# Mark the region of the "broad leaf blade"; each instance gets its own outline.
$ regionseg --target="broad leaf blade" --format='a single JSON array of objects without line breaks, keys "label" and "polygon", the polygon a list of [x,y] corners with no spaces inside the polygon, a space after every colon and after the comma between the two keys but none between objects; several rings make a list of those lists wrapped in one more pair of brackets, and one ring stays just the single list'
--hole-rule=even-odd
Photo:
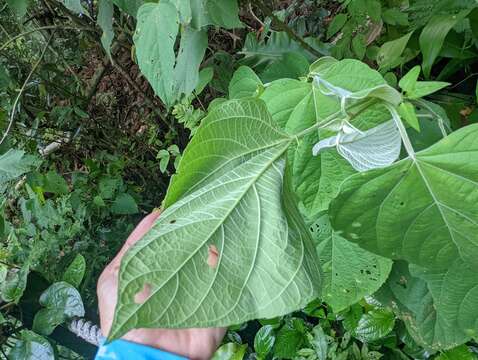
[{"label": "broad leaf blade", "polygon": [[411,32],[399,38],[392,41],[387,42],[382,45],[377,56],[377,61],[381,70],[386,71],[398,65],[402,62],[402,55],[408,43],[413,32]]},{"label": "broad leaf blade", "polygon": [[[305,206],[308,215],[313,216],[320,211],[327,210],[329,202],[336,194],[341,183],[344,179],[355,172],[352,166],[338,154],[335,149],[325,151],[318,157],[313,156],[312,148],[320,139],[332,136],[334,132],[326,130],[314,132],[300,140],[297,149],[288,157],[293,169],[293,186],[298,196]],[[261,95],[273,117],[281,127],[285,128],[287,132],[294,134],[311,126],[340,111],[340,99],[336,96],[329,96],[322,94],[315,84],[286,79],[273,82]],[[379,94],[385,82],[381,75],[364,64],[356,60],[343,60],[339,62],[332,58],[325,57],[318,60],[311,67],[311,72],[335,87],[358,96],[372,92],[376,96],[384,96],[390,99],[399,94],[390,92]],[[353,125],[363,131],[370,129],[390,119],[390,114],[382,105],[375,105],[362,112],[354,118]],[[352,103],[357,99],[348,99]]]},{"label": "broad leaf blade", "polygon": [[377,340],[384,337],[392,331],[395,323],[395,319],[394,315],[390,310],[386,309],[375,309],[363,315],[360,319],[357,327],[354,332],[354,336],[364,342],[368,342]]},{"label": "broad leaf blade", "polygon": [[332,230],[330,223],[328,219],[328,215],[322,215],[311,227],[314,239],[317,244],[317,251],[321,264],[324,275],[322,293],[322,299],[333,308],[334,312],[338,312],[343,310],[357,302],[364,297],[372,294],[379,289],[381,285],[385,282],[391,269],[392,262],[388,259],[383,258],[360,248],[359,246],[346,240]]},{"label": "broad leaf blade", "polygon": [[309,63],[303,55],[299,53],[292,52],[290,53],[285,53],[282,57],[275,61],[269,64],[260,74],[261,79],[266,83],[269,83],[276,80],[280,79],[284,79],[288,78],[293,79],[299,78],[307,75],[309,68]]},{"label": "broad leaf blade", "polygon": [[81,296],[77,290],[71,285],[65,282],[58,282],[53,284],[43,292],[39,300],[40,304],[44,306],[35,316],[33,323],[33,330],[43,335],[50,335],[57,326],[67,319],[70,319],[74,317],[83,317],[85,312]]},{"label": "broad leaf blade", "polygon": [[417,343],[426,348],[437,350],[448,349],[464,343],[478,332],[478,312],[475,306],[478,300],[476,274],[459,260],[447,270],[436,272],[431,272],[414,267],[413,272],[409,271],[407,263],[401,261],[395,262],[389,279],[376,295],[379,301],[388,306],[392,307],[395,312],[404,322],[409,332]]},{"label": "broad leaf blade", "polygon": [[420,81],[415,83],[414,89],[407,91],[407,97],[410,99],[417,99],[428,95],[438,91],[450,85],[451,84],[446,82],[432,81]]},{"label": "broad leaf blade", "polygon": [[112,0],[101,0],[99,3],[98,15],[98,19],[97,21],[103,32],[101,38],[101,42],[105,50],[107,55],[111,58],[111,46],[114,36],[113,24],[113,20],[114,8]]},{"label": "broad leaf blade", "polygon": [[212,24],[223,27],[229,29],[242,27],[242,24],[238,16],[239,14],[239,9],[237,0],[205,0],[206,7],[206,11],[211,19]]},{"label": "broad leaf blade", "polygon": [[446,36],[453,27],[471,11],[469,10],[464,10],[457,14],[441,15],[437,15],[431,18],[430,20],[424,28],[419,38],[420,48],[423,54],[423,60],[422,67],[426,78],[430,77],[431,68],[439,54]]},{"label": "broad leaf blade", "polygon": [[272,349],[275,341],[274,328],[272,325],[265,325],[259,329],[256,334],[254,340],[254,349],[257,354],[259,358],[265,358],[269,353]]},{"label": "broad leaf blade", "polygon": [[32,331],[26,330],[21,331],[21,336],[19,340],[15,342],[15,346],[11,350],[8,355],[8,358],[14,360],[55,360],[55,353],[52,346],[46,339]]},{"label": "broad leaf blade", "polygon": [[390,165],[398,159],[401,147],[401,138],[398,129],[393,120],[391,120],[364,132],[360,132],[356,130],[350,133],[340,133],[332,137],[327,138],[318,142],[313,149],[313,154],[318,155],[323,149],[336,147],[339,154],[349,162],[355,170],[363,172],[371,169],[385,167]]},{"label": "broad leaf blade", "polygon": [[79,288],[85,274],[86,268],[86,261],[83,255],[77,253],[77,255],[64,272],[62,280],[68,283],[76,288]]},{"label": "broad leaf blade", "polygon": [[203,59],[207,46],[207,33],[204,31],[194,29],[190,27],[185,27],[182,31],[181,36],[181,40],[179,52],[177,58],[177,62],[174,70],[175,78],[175,94],[179,95],[183,94],[188,95],[192,93],[192,92],[198,84],[199,78],[199,67]]},{"label": "broad leaf blade", "polygon": [[418,65],[412,68],[405,76],[403,76],[399,82],[399,85],[401,89],[407,92],[413,90],[417,82],[421,69],[422,68]]},{"label": "broad leaf blade", "polygon": [[[255,318],[269,318],[299,309],[318,295],[319,271],[315,254],[310,245],[311,240],[292,201],[288,186],[284,183],[285,153],[293,139],[276,129],[262,102],[257,100],[237,100],[218,105],[205,120],[185,152],[179,168],[180,176],[175,178],[169,190],[168,207],[147,234],[124,257],[121,265],[118,294],[119,300],[109,339],[117,338],[132,328],[170,328],[226,326]],[[138,300],[138,293],[147,294]],[[247,135],[253,130],[254,137]]]},{"label": "broad leaf blade", "polygon": [[26,14],[28,6],[28,0],[7,0],[7,3],[10,8],[14,11],[15,15],[19,18],[21,18]]},{"label": "broad leaf blade", "polygon": [[148,3],[140,7],[137,14],[138,20],[134,40],[136,46],[137,52],[138,63],[141,70],[150,83],[155,92],[168,107],[173,105],[176,99],[176,95],[173,90],[174,86],[174,69],[176,58],[174,51],[174,46],[179,28],[178,12],[173,4],[166,2]]},{"label": "broad leaf blade", "polygon": [[331,218],[334,229],[342,232],[343,236],[368,250],[393,259],[402,259],[429,268],[447,269],[459,258],[473,268],[478,267],[478,182],[478,164],[474,159],[478,154],[478,125],[471,125],[455,132],[428,149],[416,154],[416,158],[403,160],[389,168],[372,171],[348,178],[342,185],[341,192],[332,205]]},{"label": "broad leaf blade", "polygon": [[25,156],[24,151],[11,149],[4,154],[0,156],[0,185],[2,185],[9,181],[13,180],[17,178],[25,173],[30,170],[35,161],[32,157]]},{"label": "broad leaf blade", "polygon": [[239,99],[244,98],[251,97],[255,95],[258,87],[262,85],[262,82],[252,69],[246,66],[240,66],[234,73],[232,78],[229,84],[228,90],[230,99]]}]

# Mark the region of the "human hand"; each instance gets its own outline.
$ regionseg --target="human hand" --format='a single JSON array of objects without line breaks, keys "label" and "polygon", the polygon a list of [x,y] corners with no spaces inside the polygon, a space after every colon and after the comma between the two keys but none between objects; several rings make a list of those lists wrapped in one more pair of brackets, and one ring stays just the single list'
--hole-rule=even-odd
[{"label": "human hand", "polygon": [[[226,328],[194,328],[190,329],[136,329],[129,332],[122,339],[156,348],[192,359],[202,360],[205,359],[210,359],[221,342],[225,334]],[[121,260],[124,255],[131,246],[143,237],[153,225],[155,221],[159,216],[160,212],[154,212],[144,218],[136,228],[132,232],[119,252],[109,265],[106,266],[99,279],[97,286],[97,291],[102,334],[107,335],[111,327],[114,315],[114,310],[117,302],[118,280],[118,276]]]}]

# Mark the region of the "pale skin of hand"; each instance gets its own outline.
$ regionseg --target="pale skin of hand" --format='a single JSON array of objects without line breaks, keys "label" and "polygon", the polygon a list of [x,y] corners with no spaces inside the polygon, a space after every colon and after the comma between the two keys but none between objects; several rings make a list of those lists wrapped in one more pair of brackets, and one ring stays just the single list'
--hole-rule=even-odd
[{"label": "pale skin of hand", "polygon": [[[201,360],[210,359],[221,342],[226,332],[226,328],[193,328],[189,329],[137,329],[129,331],[122,339],[144,345],[156,348],[195,360]],[[118,274],[122,257],[131,246],[143,237],[143,236],[151,227],[160,214],[158,210],[145,217],[132,232],[119,252],[109,265],[106,266],[99,279],[97,286],[97,291],[102,334],[106,335],[109,333],[112,323],[117,300],[118,278]]]}]

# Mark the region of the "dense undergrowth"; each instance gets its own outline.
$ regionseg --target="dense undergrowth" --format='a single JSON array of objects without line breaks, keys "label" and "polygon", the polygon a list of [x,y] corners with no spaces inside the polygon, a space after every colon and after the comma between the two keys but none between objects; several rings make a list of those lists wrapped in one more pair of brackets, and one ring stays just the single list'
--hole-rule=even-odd
[{"label": "dense undergrowth", "polygon": [[[478,3],[465,0],[238,1],[230,0],[152,1],[0,0],[0,241],[0,358],[17,359],[91,358],[96,349],[67,332],[72,318],[86,318],[97,323],[95,286],[99,275],[142,216],[162,205],[167,208],[162,226],[178,232],[181,225],[174,215],[176,201],[188,203],[190,213],[180,213],[180,220],[195,217],[193,200],[198,197],[203,205],[214,201],[196,192],[199,182],[207,189],[209,178],[192,178],[193,170],[233,177],[225,164],[195,165],[197,157],[242,155],[235,167],[253,172],[260,150],[287,144],[270,162],[282,172],[287,158],[286,181],[299,201],[288,198],[268,208],[270,224],[295,228],[311,230],[299,236],[314,242],[310,259],[319,259],[299,276],[313,278],[312,286],[301,288],[299,301],[269,305],[251,317],[222,313],[231,326],[216,359],[475,359],[478,353],[476,280],[470,277],[476,267],[476,201],[477,102]],[[431,179],[441,204],[467,214],[455,227],[448,236],[437,232],[424,256],[415,245],[429,238],[425,234],[447,226],[431,215],[411,241],[397,246],[393,241],[403,236],[407,213],[418,219],[426,211],[415,206],[398,211],[409,200],[425,199],[418,174],[390,208],[388,219],[380,213],[363,217],[362,213],[375,208],[374,198],[389,195],[383,188],[400,182],[396,176],[413,170],[414,153],[422,163],[436,152],[447,158],[456,177],[472,174],[464,183],[454,183],[444,178]],[[273,202],[273,187],[283,180],[263,170],[271,179],[258,180],[258,197]],[[201,142],[218,136],[247,142],[247,152],[224,144],[208,148]],[[124,324],[118,312],[115,336],[134,326],[172,325],[161,319],[146,319],[140,324]],[[287,232],[264,236],[264,253],[283,259],[273,246]],[[402,124],[404,132],[376,130],[392,118]],[[181,326],[205,323],[193,310],[189,319],[173,319]],[[121,300],[125,313],[129,312],[128,295],[136,289],[124,287]],[[263,314],[282,315],[270,319],[245,321]],[[284,273],[296,263],[292,255],[284,263]],[[263,275],[283,273],[269,264]],[[159,246],[161,239],[148,239],[144,246]],[[269,300],[267,296],[256,283],[257,298]],[[468,158],[456,158],[453,151],[472,153]],[[153,299],[160,308],[171,300],[163,295],[163,300]],[[376,218],[371,231],[358,228]],[[380,187],[368,185],[392,177]],[[446,196],[446,188],[460,203]],[[130,256],[127,261],[149,261]],[[247,129],[246,119],[257,121]],[[170,177],[176,174],[166,197]],[[293,246],[284,253],[296,254]]]}]

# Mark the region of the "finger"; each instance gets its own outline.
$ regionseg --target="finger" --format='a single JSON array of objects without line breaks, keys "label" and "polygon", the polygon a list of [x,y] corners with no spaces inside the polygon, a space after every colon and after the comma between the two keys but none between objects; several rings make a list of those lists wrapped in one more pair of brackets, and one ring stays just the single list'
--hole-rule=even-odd
[{"label": "finger", "polygon": [[133,231],[123,245],[119,252],[111,262],[109,266],[114,265],[119,265],[121,259],[130,247],[140,240],[151,228],[154,224],[157,219],[160,215],[160,210],[154,211],[148,215],[144,218],[142,220]]}]

